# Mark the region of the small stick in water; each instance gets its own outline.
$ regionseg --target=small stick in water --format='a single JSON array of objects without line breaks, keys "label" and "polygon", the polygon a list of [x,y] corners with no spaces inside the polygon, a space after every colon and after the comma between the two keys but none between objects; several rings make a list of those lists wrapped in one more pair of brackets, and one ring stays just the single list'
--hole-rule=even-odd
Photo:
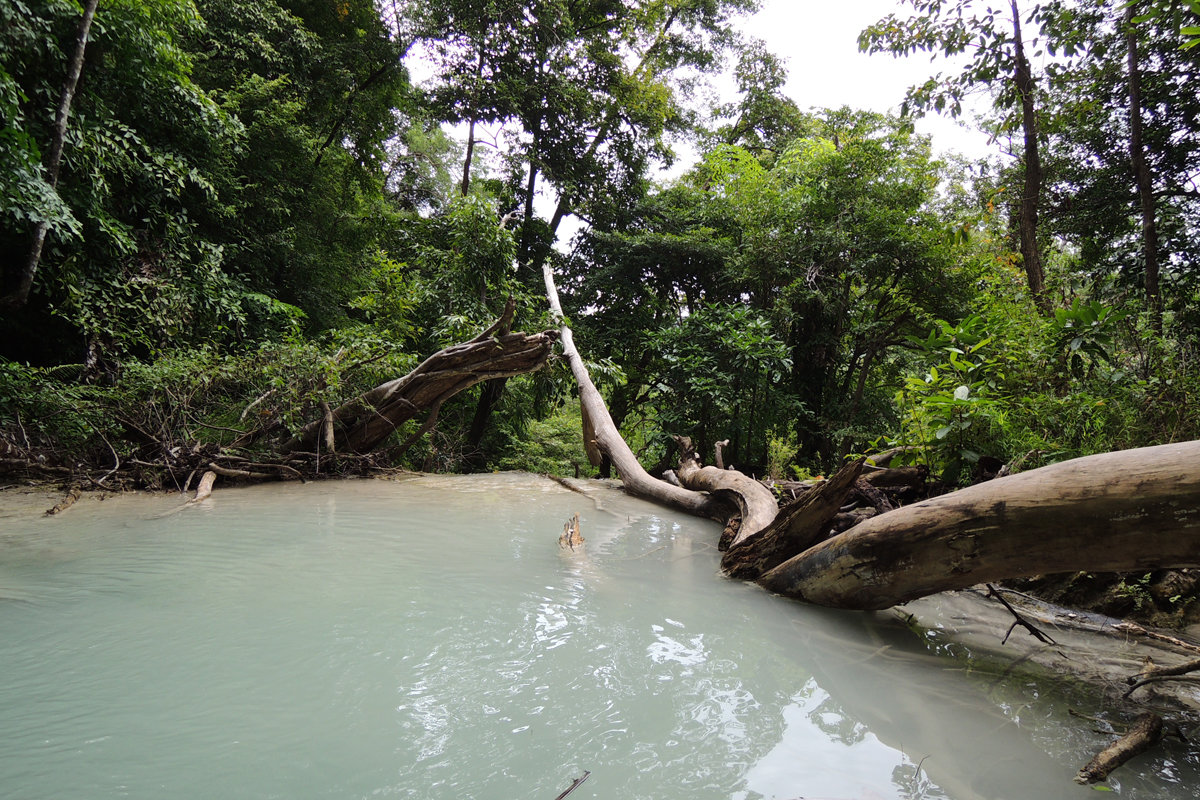
[{"label": "small stick in water", "polygon": [[555,800],[562,800],[582,784],[590,776],[591,772],[585,770],[582,776],[576,779],[572,784],[572,785],[555,798]]}]

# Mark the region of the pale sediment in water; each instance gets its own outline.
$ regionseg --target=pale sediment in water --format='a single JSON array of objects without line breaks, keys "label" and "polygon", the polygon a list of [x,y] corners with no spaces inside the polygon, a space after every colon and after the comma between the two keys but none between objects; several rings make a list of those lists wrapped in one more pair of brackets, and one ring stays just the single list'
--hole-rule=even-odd
[{"label": "pale sediment in water", "polygon": [[[85,498],[61,516],[41,518],[56,497],[0,500],[0,797],[288,797],[553,798],[585,770],[593,773],[571,798],[1022,798],[1094,796],[1070,778],[1106,740],[1091,723],[1068,717],[1068,704],[1094,716],[1113,712],[1107,696],[1036,666],[1029,656],[995,658],[997,637],[972,598],[946,596],[908,605],[921,624],[908,626],[901,610],[870,614],[828,611],[786,601],[718,574],[717,526],[634,500],[605,484],[587,483],[585,497],[538,476],[506,474],[218,488],[212,498],[176,514],[178,496]],[[1113,776],[1123,796],[1138,798],[1193,798],[1200,765],[1185,745],[1168,744]],[[585,542],[581,552],[558,547],[563,524],[578,512]]]}]

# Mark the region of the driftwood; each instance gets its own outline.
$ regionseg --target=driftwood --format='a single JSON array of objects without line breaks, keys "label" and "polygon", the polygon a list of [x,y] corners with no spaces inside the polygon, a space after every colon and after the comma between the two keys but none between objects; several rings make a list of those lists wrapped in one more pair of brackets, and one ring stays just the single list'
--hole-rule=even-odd
[{"label": "driftwood", "polygon": [[859,460],[846,465],[827,481],[821,483],[802,497],[783,508],[769,525],[755,535],[738,539],[726,552],[722,560],[722,567],[732,578],[755,579],[824,538],[832,521],[858,478],[863,462]]},{"label": "driftwood", "polygon": [[1176,665],[1164,667],[1157,666],[1151,661],[1136,675],[1130,677],[1126,680],[1131,686],[1125,693],[1124,697],[1128,698],[1139,688],[1148,684],[1160,681],[1185,679],[1197,680],[1192,674],[1200,670],[1200,658]]},{"label": "driftwood", "polygon": [[578,547],[582,547],[585,541],[580,531],[579,514],[575,513],[572,518],[565,523],[563,531],[559,538],[559,544],[560,548],[574,550]]},{"label": "driftwood", "polygon": [[73,505],[81,496],[81,488],[77,485],[72,485],[62,500],[54,506],[44,512],[44,516],[52,516],[61,513]]},{"label": "driftwood", "polygon": [[777,517],[778,505],[772,492],[759,482],[737,471],[723,469],[713,466],[702,467],[690,439],[686,437],[674,437],[680,452],[680,465],[675,473],[683,487],[729,498],[738,508],[738,525],[732,541],[736,544],[766,528]]},{"label": "driftwood", "polygon": [[1200,565],[1200,472],[1195,466],[1200,456],[1200,442],[1188,442],[1084,457],[981,484],[877,516],[836,537],[817,544],[758,578],[758,583],[775,592],[833,608],[880,609],[941,591],[1036,574],[1076,571],[1139,571]]},{"label": "driftwood", "polygon": [[1074,778],[1075,782],[1081,784],[1088,784],[1104,781],[1113,770],[1156,744],[1163,738],[1163,719],[1154,713],[1147,713],[1137,718],[1128,732],[1096,755]]},{"label": "driftwood", "polygon": [[515,305],[511,299],[500,319],[472,340],[446,348],[432,355],[407,375],[379,386],[309,423],[281,448],[284,453],[316,450],[322,443],[329,453],[335,449],[363,454],[377,447],[405,423],[425,411],[429,416],[419,434],[431,427],[442,404],[455,395],[481,382],[495,378],[511,377],[537,370],[548,363],[557,334],[553,331],[530,334],[516,332],[499,334],[511,324]]},{"label": "driftwood", "polygon": [[581,777],[575,779],[570,786],[555,798],[555,800],[563,800],[580,786],[589,777],[591,773],[585,770]]}]

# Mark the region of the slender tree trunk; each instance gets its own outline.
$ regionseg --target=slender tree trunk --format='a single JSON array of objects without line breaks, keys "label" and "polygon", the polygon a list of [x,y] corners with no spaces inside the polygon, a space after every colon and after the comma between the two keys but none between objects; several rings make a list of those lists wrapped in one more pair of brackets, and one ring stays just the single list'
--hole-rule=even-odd
[{"label": "slender tree trunk", "polygon": [[[481,392],[466,440],[467,464],[471,469],[481,469],[486,466],[487,455],[482,448],[482,441],[493,412],[502,398],[507,378],[488,381]],[[529,174],[526,186],[524,205],[524,222],[522,229],[518,263],[527,264],[530,258],[529,253],[533,246],[532,229],[532,222],[534,218],[534,201],[538,172],[536,164],[539,150],[539,136],[535,131],[531,150],[532,154],[529,164]]]},{"label": "slender tree trunk", "polygon": [[461,196],[465,197],[468,195],[470,186],[470,177],[475,141],[474,137],[476,121],[473,115],[469,122],[463,171],[460,189]]},{"label": "slender tree trunk", "polygon": [[[606,143],[613,127],[619,119],[619,105],[615,99],[607,110],[603,120],[587,149],[580,160],[584,162],[591,160],[602,145]],[[681,8],[676,6],[665,20],[653,43],[643,52],[641,59],[630,75],[635,79],[652,66],[650,57],[663,42],[679,15]],[[577,199],[562,189],[550,225],[551,234],[555,234],[566,215],[572,212]],[[546,253],[540,250],[534,257],[533,265],[535,269],[541,269]]]},{"label": "slender tree trunk", "polygon": [[1143,140],[1143,130],[1140,61],[1137,44],[1137,32],[1132,20],[1134,11],[1131,5],[1126,11],[1125,19],[1127,48],[1130,137],[1129,143],[1132,169],[1136,180],[1141,209],[1144,268],[1144,283],[1146,298],[1152,317],[1152,324],[1155,332],[1161,335],[1163,330],[1163,309],[1159,283],[1158,238],[1156,223],[1156,212],[1151,173],[1146,158]]},{"label": "slender tree trunk", "polygon": [[[98,0],[87,0],[81,20],[77,29],[75,48],[68,66],[68,72],[63,88],[56,116],[51,147],[46,165],[49,185],[56,189],[65,142],[68,121],[74,96],[81,74],[92,23],[97,9]],[[32,242],[14,292],[0,300],[0,308],[14,309],[23,306],[27,301],[39,264],[49,227],[48,221],[40,221],[35,229]]]},{"label": "slender tree trunk", "polygon": [[1038,214],[1043,176],[1038,145],[1036,112],[1034,100],[1035,88],[1031,68],[1023,46],[1020,15],[1016,0],[1010,0],[1014,33],[1015,62],[1014,81],[1021,100],[1024,147],[1024,184],[1020,204],[1019,225],[1020,249],[1030,291],[1039,309],[1044,313],[1050,313],[1050,304],[1045,294],[1043,266],[1037,241]]},{"label": "slender tree trunk", "polygon": [[473,106],[469,123],[461,187],[461,196],[466,197],[469,192],[471,171],[475,141],[475,132],[479,83],[482,79],[486,45],[486,40],[480,42],[479,53],[475,73],[475,84],[472,90],[472,102]]}]

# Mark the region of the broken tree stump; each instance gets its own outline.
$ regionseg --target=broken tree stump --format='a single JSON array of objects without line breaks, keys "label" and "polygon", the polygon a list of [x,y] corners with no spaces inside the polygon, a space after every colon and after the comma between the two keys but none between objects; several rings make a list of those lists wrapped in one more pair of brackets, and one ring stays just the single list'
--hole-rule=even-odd
[{"label": "broken tree stump", "polygon": [[864,462],[860,459],[844,466],[828,480],[818,485],[800,498],[781,509],[768,526],[752,536],[738,538],[726,552],[722,560],[722,568],[730,577],[753,580],[821,540],[827,534],[830,524],[859,477]]}]

